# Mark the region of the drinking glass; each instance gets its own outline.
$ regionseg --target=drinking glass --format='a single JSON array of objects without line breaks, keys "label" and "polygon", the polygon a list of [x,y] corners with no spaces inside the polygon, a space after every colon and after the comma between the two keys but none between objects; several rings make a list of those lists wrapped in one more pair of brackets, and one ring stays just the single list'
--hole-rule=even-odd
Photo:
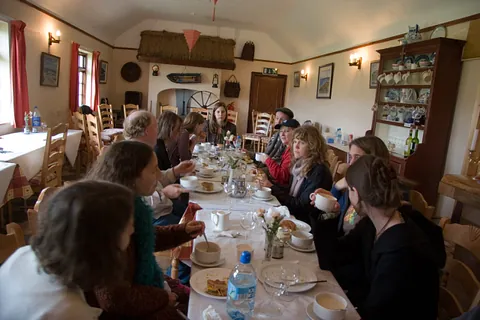
[{"label": "drinking glass", "polygon": [[257,224],[257,216],[255,212],[245,212],[247,213],[243,213],[240,220],[240,224],[243,229],[247,231],[245,234],[245,240],[246,240],[250,231],[254,230]]},{"label": "drinking glass", "polygon": [[252,197],[255,192],[260,188],[258,181],[254,180],[256,181],[247,182],[246,184],[246,188],[249,196],[249,203],[252,203]]},{"label": "drinking glass", "polygon": [[282,294],[283,290],[282,285],[278,285],[278,279],[273,278],[266,275],[264,280],[262,284],[264,288],[268,295],[267,300],[260,303],[259,305],[255,307],[255,317],[260,319],[271,318],[281,318],[284,308],[281,303],[277,301]]},{"label": "drinking glass", "polygon": [[285,301],[291,301],[295,300],[296,297],[288,293],[288,289],[299,282],[300,273],[299,270],[299,266],[295,264],[286,264],[281,266],[281,274],[280,278],[284,284],[284,290],[281,299]]},{"label": "drinking glass", "polygon": [[235,191],[236,185],[232,183],[228,183],[228,181],[223,185],[224,189],[224,192],[230,197],[229,204],[229,212],[233,211],[232,210],[232,205],[233,199],[231,196]]}]

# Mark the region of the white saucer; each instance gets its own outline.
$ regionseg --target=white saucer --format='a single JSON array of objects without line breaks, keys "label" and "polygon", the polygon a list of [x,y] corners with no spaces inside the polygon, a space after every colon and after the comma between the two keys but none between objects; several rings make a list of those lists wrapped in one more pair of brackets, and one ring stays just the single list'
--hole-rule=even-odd
[{"label": "white saucer", "polygon": [[258,197],[254,195],[252,195],[252,199],[260,201],[270,201],[274,199],[274,196],[272,195],[268,198],[264,198]]},{"label": "white saucer", "polygon": [[217,267],[225,263],[225,258],[221,257],[217,262],[210,264],[206,264],[198,262],[195,257],[193,251],[190,257],[190,260],[197,265],[203,267],[208,268],[213,267]]},{"label": "white saucer", "polygon": [[195,174],[199,177],[204,178],[211,178],[215,177],[215,174],[207,175],[208,174],[203,174],[199,172],[198,172]]},{"label": "white saucer", "polygon": [[314,302],[313,302],[309,304],[306,309],[307,316],[312,320],[323,320],[320,318],[314,313],[313,308]]},{"label": "white saucer", "polygon": [[289,246],[291,248],[296,251],[307,253],[315,252],[316,250],[312,242],[312,246],[309,248],[301,248],[296,246],[289,241],[287,241],[287,243]]}]

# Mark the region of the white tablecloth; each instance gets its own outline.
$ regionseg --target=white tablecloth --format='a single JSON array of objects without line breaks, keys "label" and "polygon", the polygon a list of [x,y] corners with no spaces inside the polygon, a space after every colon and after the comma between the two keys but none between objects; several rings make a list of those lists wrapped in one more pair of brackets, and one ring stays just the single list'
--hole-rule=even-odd
[{"label": "white tablecloth", "polygon": [[[292,302],[282,302],[284,305],[284,313],[281,319],[309,319],[305,311],[307,306],[312,303],[316,294],[322,291],[334,292],[343,296],[348,299],[330,272],[321,270],[318,265],[316,253],[301,253],[287,247],[285,247],[284,254],[284,258],[280,260],[272,259],[273,264],[282,261],[296,261],[301,262],[302,266],[309,266],[316,274],[319,280],[323,279],[328,281],[325,283],[319,283],[312,289],[306,292],[300,293],[296,299]],[[200,210],[196,216],[197,220],[205,221],[206,227],[206,233],[208,238],[221,246],[222,250],[222,255],[226,260],[225,264],[219,267],[232,269],[237,262],[236,244],[248,242],[254,248],[253,265],[256,268],[262,264],[264,259],[264,234],[262,230],[255,230],[251,232],[247,241],[244,237],[234,238],[236,239],[221,237],[216,238],[216,234],[213,230],[213,224],[210,219],[210,210]],[[208,307],[208,305],[212,305],[224,320],[230,319],[226,313],[226,301],[213,299],[205,297],[192,290],[190,295],[189,310],[188,318],[192,320],[198,320],[202,319],[202,311]],[[241,227],[239,222],[241,211],[233,211],[230,216],[231,224],[231,229],[236,231],[245,232]],[[257,289],[255,302],[257,306],[266,299],[268,299],[268,295],[260,282],[257,282]],[[346,320],[358,320],[360,317],[349,301]],[[192,270],[192,275],[203,268],[193,265]],[[204,240],[202,238],[197,238],[195,242]]]},{"label": "white tablecloth", "polygon": [[0,163],[0,203],[3,202],[4,197],[12,178],[16,165],[15,163],[1,162]]},{"label": "white tablecloth", "polygon": [[[0,140],[0,147],[8,153],[0,153],[0,161],[15,163],[19,165],[28,180],[34,177],[42,168],[46,142],[47,132],[27,134],[19,132],[2,136]],[[82,134],[82,130],[68,130],[65,153],[71,165],[74,166],[80,143]]]}]

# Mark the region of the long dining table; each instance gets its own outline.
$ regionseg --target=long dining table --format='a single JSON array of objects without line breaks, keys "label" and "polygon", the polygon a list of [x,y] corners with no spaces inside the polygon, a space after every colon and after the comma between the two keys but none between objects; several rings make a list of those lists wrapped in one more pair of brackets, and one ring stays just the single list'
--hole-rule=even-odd
[{"label": "long dining table", "polygon": [[[248,243],[253,249],[252,264],[257,272],[266,264],[283,263],[298,263],[314,272],[318,280],[326,280],[326,282],[316,284],[313,288],[305,292],[295,294],[295,299],[291,302],[281,302],[285,305],[280,319],[311,319],[306,312],[307,307],[314,301],[315,295],[321,292],[334,292],[344,297],[348,303],[345,320],[357,320],[361,318],[341,288],[331,272],[320,269],[315,252],[307,253],[296,251],[286,245],[284,249],[284,257],[280,259],[272,259],[268,263],[264,258],[265,235],[263,230],[258,227],[249,232],[241,228],[240,221],[242,214],[251,211],[255,211],[260,208],[267,209],[274,206],[278,206],[280,202],[275,198],[270,201],[260,201],[254,200],[250,201],[248,197],[243,199],[233,199],[222,192],[209,194],[190,192],[190,201],[198,203],[203,209],[197,212],[196,219],[205,223],[206,227],[206,235],[209,240],[218,244],[221,249],[221,254],[225,261],[219,268],[233,269],[238,262],[237,255],[237,244]],[[226,300],[214,299],[201,294],[191,289],[189,305],[188,319],[195,320],[204,319],[202,313],[210,305],[215,308],[222,319],[230,319],[226,312]],[[220,233],[214,230],[214,225],[210,218],[213,210],[230,210],[231,207],[229,232],[242,234],[234,238],[228,237],[220,237],[226,233]],[[263,284],[258,280],[255,301],[256,306],[270,298]],[[205,268],[192,263],[191,277]],[[195,239],[194,244],[204,241],[202,237]],[[218,182],[220,177],[216,176],[210,180]],[[209,179],[199,178],[204,181]]]}]

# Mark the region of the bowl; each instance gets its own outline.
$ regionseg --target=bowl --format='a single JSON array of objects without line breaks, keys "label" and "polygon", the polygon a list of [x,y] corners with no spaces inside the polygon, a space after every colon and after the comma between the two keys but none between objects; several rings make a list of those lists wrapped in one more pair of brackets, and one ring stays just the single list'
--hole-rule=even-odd
[{"label": "bowl", "polygon": [[392,64],[392,69],[394,70],[398,70],[399,69],[399,65],[397,64]]},{"label": "bowl", "polygon": [[291,233],[291,243],[295,246],[301,248],[309,248],[312,246],[313,240],[313,235],[310,233],[303,231],[298,231],[298,230]]},{"label": "bowl", "polygon": [[318,193],[316,194],[315,195],[315,207],[318,209],[327,213],[332,212],[337,201],[338,200],[334,197],[330,195],[322,193]]},{"label": "bowl", "polygon": [[271,189],[267,187],[263,187],[255,192],[255,196],[259,198],[263,198],[266,199],[270,197],[271,195]]},{"label": "bowl", "polygon": [[210,167],[211,166],[203,167],[203,166],[199,168],[199,172],[203,175],[213,175],[214,173],[214,168]]},{"label": "bowl", "polygon": [[186,189],[193,190],[198,186],[198,178],[195,176],[185,176],[181,178],[180,179],[180,185]]},{"label": "bowl", "polygon": [[347,303],[346,299],[337,294],[329,292],[321,292],[315,296],[314,305],[313,304],[314,313],[320,318],[324,320],[341,320],[345,319],[346,313]]},{"label": "bowl", "polygon": [[[216,262],[220,260],[220,257],[221,249],[218,244],[214,243],[216,242],[209,241],[207,247],[207,242],[200,242],[195,245],[194,252],[195,257],[198,262],[205,264],[211,264]],[[207,252],[207,248],[208,246],[208,250]]]}]

